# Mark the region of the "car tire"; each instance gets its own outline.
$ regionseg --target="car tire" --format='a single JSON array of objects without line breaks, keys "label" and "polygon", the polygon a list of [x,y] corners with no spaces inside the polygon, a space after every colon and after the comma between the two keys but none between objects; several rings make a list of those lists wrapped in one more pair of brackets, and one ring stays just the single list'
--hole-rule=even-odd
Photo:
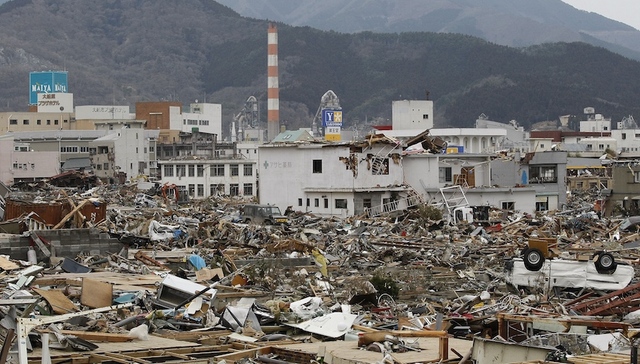
[{"label": "car tire", "polygon": [[523,258],[524,264],[527,269],[531,271],[539,271],[542,267],[544,263],[545,259],[542,253],[539,249],[531,248],[527,248],[523,253]]},{"label": "car tire", "polygon": [[601,252],[596,254],[597,258],[595,264],[596,269],[599,273],[608,274],[615,272],[617,265],[613,256],[611,253]]}]

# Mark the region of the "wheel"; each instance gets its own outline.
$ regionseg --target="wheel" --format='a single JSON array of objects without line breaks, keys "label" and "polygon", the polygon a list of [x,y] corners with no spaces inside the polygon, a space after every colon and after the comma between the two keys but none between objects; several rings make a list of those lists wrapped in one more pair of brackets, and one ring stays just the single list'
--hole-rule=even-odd
[{"label": "wheel", "polygon": [[612,273],[616,270],[617,265],[614,258],[612,254],[603,252],[597,255],[597,259],[595,263],[596,268],[599,273]]},{"label": "wheel", "polygon": [[538,271],[542,268],[545,259],[542,253],[539,249],[531,248],[527,248],[523,254],[524,265],[528,270],[533,271]]}]

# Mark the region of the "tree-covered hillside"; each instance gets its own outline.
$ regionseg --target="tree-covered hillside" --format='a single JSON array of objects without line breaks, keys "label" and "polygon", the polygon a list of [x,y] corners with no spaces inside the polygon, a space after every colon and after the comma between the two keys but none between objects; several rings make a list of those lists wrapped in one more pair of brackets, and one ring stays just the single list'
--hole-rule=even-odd
[{"label": "tree-covered hillside", "polygon": [[[635,84],[640,75],[640,63],[585,43],[554,43],[524,48],[501,46],[470,36],[436,33],[346,34],[278,24],[279,39],[281,119],[291,128],[308,127],[324,93],[332,89],[340,98],[347,127],[366,120],[384,123],[391,117],[391,101],[401,99],[424,99],[427,91],[435,102],[437,125],[468,126],[482,113],[497,121],[516,120],[524,125],[566,114],[578,114],[587,106],[594,106],[598,112],[617,120],[629,114],[639,115],[640,88]],[[76,105],[99,104],[135,105],[138,101],[177,100],[187,105],[196,99],[223,104],[223,120],[228,125],[250,95],[256,96],[264,109],[266,104],[267,22],[245,18],[211,0],[182,1],[112,0],[89,2],[78,0],[13,0],[0,6],[0,111],[26,111],[28,98],[28,75],[30,71],[67,70]],[[266,119],[266,109],[261,114]]]}]

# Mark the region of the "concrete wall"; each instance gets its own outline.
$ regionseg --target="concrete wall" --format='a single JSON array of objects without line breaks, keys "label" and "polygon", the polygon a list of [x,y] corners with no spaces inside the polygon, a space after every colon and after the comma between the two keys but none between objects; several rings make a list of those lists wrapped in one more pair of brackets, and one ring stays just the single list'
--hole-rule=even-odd
[{"label": "concrete wall", "polygon": [[433,128],[434,124],[433,100],[401,100],[392,102],[392,121],[393,129],[407,129],[424,131],[424,130]]},{"label": "concrete wall", "polygon": [[[88,254],[95,254],[118,253],[124,245],[114,238],[111,238],[108,234],[96,229],[58,229],[56,230],[41,230],[36,232],[44,241],[48,242],[55,247],[56,256],[74,258],[81,252]],[[0,254],[4,255],[8,255],[13,259],[27,260],[27,254],[29,247],[33,244],[38,256],[38,260],[42,260],[44,255],[32,242],[31,238],[20,235],[4,234],[0,234]]]}]

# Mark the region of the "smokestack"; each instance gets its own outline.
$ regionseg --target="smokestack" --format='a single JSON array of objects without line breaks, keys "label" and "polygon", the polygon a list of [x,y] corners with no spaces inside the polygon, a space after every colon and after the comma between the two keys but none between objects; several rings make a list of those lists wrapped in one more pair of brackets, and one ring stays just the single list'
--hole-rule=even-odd
[{"label": "smokestack", "polygon": [[278,61],[278,40],[277,29],[275,25],[270,23],[268,27],[268,78],[267,80],[268,84],[267,97],[268,95],[267,106],[268,113],[267,118],[267,126],[268,140],[271,141],[279,134],[279,94]]}]

